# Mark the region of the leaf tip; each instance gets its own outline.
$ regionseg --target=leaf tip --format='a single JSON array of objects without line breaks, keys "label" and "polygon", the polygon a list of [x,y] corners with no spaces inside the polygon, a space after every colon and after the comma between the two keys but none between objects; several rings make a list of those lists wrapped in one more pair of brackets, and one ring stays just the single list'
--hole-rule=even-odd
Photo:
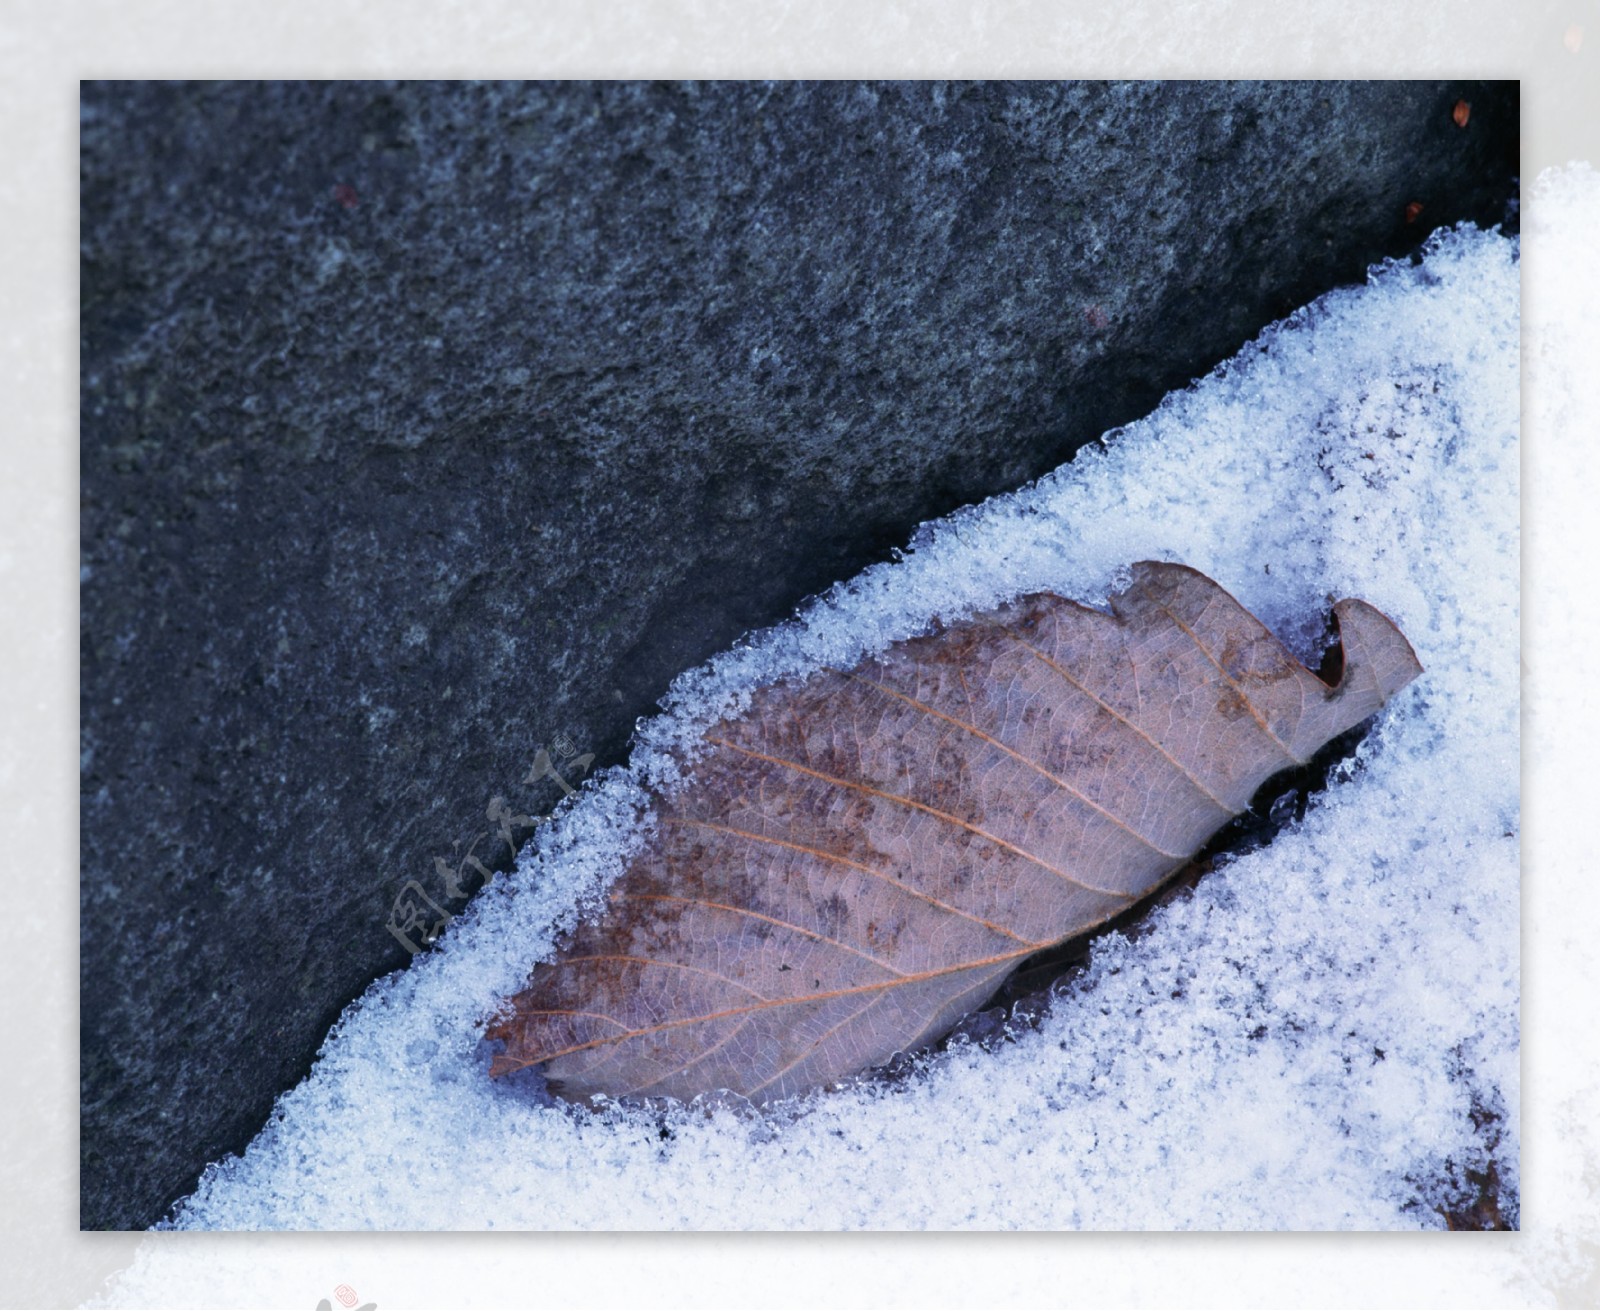
[{"label": "leaf tip", "polygon": [[1378,608],[1363,600],[1349,598],[1336,603],[1332,611],[1339,628],[1340,646],[1373,664],[1380,678],[1381,694],[1386,700],[1425,671],[1410,642],[1392,619]]}]

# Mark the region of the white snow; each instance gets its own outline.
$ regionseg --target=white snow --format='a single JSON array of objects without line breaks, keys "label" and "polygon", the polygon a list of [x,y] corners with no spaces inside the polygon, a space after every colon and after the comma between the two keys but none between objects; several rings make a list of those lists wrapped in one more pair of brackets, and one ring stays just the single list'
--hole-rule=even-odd
[{"label": "white snow", "polygon": [[[1436,1229],[1492,1155],[1509,1216],[1518,1201],[1519,656],[1519,270],[1517,241],[1466,228],[1435,236],[1423,262],[1375,268],[1366,287],[1335,292],[1273,327],[1223,367],[1036,485],[922,528],[902,561],[866,571],[800,615],[678,680],[663,716],[646,726],[630,767],[600,779],[411,968],[377,982],[335,1027],[310,1077],[287,1095],[245,1155],[214,1164],[175,1221],[193,1229],[771,1228]],[[1362,596],[1398,621],[1425,666],[1298,826],[1209,875],[1136,940],[1108,936],[1041,1026],[992,1051],[958,1047],[898,1085],[815,1094],[767,1116],[688,1107],[667,1116],[613,1107],[589,1113],[538,1100],[526,1083],[489,1081],[478,1026],[627,856],[650,788],[671,782],[667,753],[764,680],[854,658],[928,626],[1036,588],[1101,601],[1140,558],[1178,559],[1211,574],[1303,656],[1310,656],[1332,598]],[[135,1303],[159,1284],[162,1260],[152,1254],[111,1295]]]}]

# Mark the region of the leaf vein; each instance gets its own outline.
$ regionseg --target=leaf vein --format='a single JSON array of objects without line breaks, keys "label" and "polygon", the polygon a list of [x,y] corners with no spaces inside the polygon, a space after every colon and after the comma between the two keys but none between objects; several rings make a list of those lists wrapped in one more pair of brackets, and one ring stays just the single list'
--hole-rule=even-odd
[{"label": "leaf vein", "polygon": [[1114,813],[1097,803],[1073,786],[1035,761],[981,730],[974,724],[951,715],[915,698],[879,683],[851,673],[851,678],[899,699],[929,715],[939,718],[991,745],[1027,766],[1079,801],[1115,824],[1147,848],[1169,859],[1181,859],[1180,853],[1168,852]]},{"label": "leaf vein", "polygon": [[[947,975],[1021,959],[1031,954],[1034,949],[1031,947],[974,961],[967,961],[949,967],[851,987],[817,992],[802,996],[763,999],[755,1004],[732,1007],[700,1015],[680,1018],[635,1028],[624,1034],[593,1040],[548,1053],[536,1055],[509,1068],[517,1068],[545,1062],[610,1043],[617,1043],[658,1032],[779,1007],[813,1003],[837,997],[877,992]],[[588,957],[574,959],[618,959],[614,957]],[[646,964],[666,964],[670,963],[645,960]]]},{"label": "leaf vein", "polygon": [[1273,741],[1292,763],[1302,765],[1307,761],[1295,754],[1271,728],[1240,684],[1228,674],[1226,670],[1190,626],[1186,624],[1166,605],[1150,594],[1148,590],[1136,582],[1134,586],[1153,604],[1166,613],[1175,625],[1187,635],[1196,647],[1217,670],[1224,680],[1233,688],[1248,711],[1265,735]]},{"label": "leaf vein", "polygon": [[1138,899],[1129,894],[1091,884],[1060,869],[1032,853],[956,816],[901,795],[875,788],[867,784],[825,773],[790,760],[745,748],[724,739],[707,737],[708,742],[727,747],[744,755],[804,773],[823,781],[860,791],[918,810],[962,828],[1037,865],[1064,880],[1091,892],[1130,901]]},{"label": "leaf vein", "polygon": [[1144,740],[1171,763],[1178,772],[1190,782],[1225,814],[1236,816],[1242,812],[1231,808],[1154,738],[1071,675],[1067,669],[1043,651],[1013,631],[1007,629],[1007,634],[1057,673],[1070,684],[1092,700],[1110,715]]},{"label": "leaf vein", "polygon": [[1001,925],[936,898],[905,882],[872,867],[853,861],[846,857],[817,848],[709,821],[674,816],[664,818],[662,823],[690,825],[783,847],[847,866],[878,879],[893,887],[930,905],[967,920],[1036,949],[1045,946],[1047,942],[1029,940]]},{"label": "leaf vein", "polygon": [[623,899],[665,901],[718,909],[760,920],[785,928],[859,957],[893,973],[903,975],[901,971],[878,958],[831,937],[780,918],[729,903],[725,903],[697,897],[682,897],[652,893],[633,893],[622,890],[613,894],[611,900],[615,902]]}]

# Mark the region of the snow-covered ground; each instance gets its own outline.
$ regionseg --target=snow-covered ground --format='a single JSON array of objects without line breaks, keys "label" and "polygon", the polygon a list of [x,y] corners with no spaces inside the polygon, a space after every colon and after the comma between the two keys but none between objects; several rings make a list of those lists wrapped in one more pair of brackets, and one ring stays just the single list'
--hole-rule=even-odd
[{"label": "snow-covered ground", "polygon": [[[1515,242],[1465,230],[1439,238],[1421,265],[1376,269],[1368,287],[1333,294],[1270,330],[1229,364],[1039,485],[926,528],[905,560],[855,579],[800,618],[679,681],[667,716],[649,726],[631,769],[592,791],[412,969],[378,982],[332,1033],[318,1065],[242,1158],[217,1164],[177,1215],[182,1228],[1411,1228],[1432,1226],[1492,1153],[1508,1214],[1518,1202],[1518,262]],[[847,659],[945,618],[1042,586],[1091,600],[1104,596],[1132,559],[1179,558],[1213,575],[1305,655],[1332,596],[1361,595],[1397,619],[1427,666],[1297,828],[1209,876],[1135,942],[1109,937],[1040,1028],[995,1051],[955,1050],[894,1089],[815,1094],[779,1117],[685,1110],[668,1122],[639,1111],[573,1112],[488,1080],[475,1026],[549,945],[552,927],[618,868],[666,744],[731,706],[755,681]],[[1528,374],[1541,382],[1540,421],[1571,425],[1594,388],[1577,375],[1565,325],[1590,320],[1600,185],[1587,169],[1547,177],[1533,232],[1584,276],[1543,278],[1552,328],[1529,332]],[[219,1296],[217,1254],[152,1241],[109,1294],[114,1305]],[[1555,1283],[1582,1282],[1582,1239],[1554,1233],[1540,1251]],[[1546,1155],[1570,1223],[1584,1224],[1583,1162]]]}]

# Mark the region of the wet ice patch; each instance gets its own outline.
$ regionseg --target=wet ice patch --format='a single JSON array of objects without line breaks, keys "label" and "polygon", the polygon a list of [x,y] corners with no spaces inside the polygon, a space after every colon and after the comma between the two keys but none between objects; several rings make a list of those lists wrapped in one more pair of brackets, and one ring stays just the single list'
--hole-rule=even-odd
[{"label": "wet ice patch", "polygon": [[[452,924],[436,950],[374,985],[334,1028],[310,1077],[286,1096],[245,1156],[216,1163],[175,1216],[178,1228],[1432,1228],[1478,1193],[1493,1161],[1502,1210],[1516,1214],[1518,1104],[1518,244],[1500,235],[1466,229],[1435,235],[1423,261],[1376,268],[1366,287],[1335,292],[1272,328],[1217,371],[1037,484],[923,527],[902,558],[840,585],[797,617],[679,679],[627,767],[602,777]],[[718,1109],[578,1111],[539,1099],[536,1079],[489,1080],[480,1024],[621,868],[642,835],[650,789],[672,783],[673,753],[764,682],[855,659],[927,628],[1040,588],[1101,602],[1142,558],[1180,560],[1214,577],[1303,657],[1314,657],[1331,599],[1358,595],[1394,617],[1426,666],[1299,823],[1154,914],[1138,940],[1108,935],[1038,1027],[991,1051],[965,1046],[920,1061],[910,1078],[814,1095],[764,1117]]]}]

